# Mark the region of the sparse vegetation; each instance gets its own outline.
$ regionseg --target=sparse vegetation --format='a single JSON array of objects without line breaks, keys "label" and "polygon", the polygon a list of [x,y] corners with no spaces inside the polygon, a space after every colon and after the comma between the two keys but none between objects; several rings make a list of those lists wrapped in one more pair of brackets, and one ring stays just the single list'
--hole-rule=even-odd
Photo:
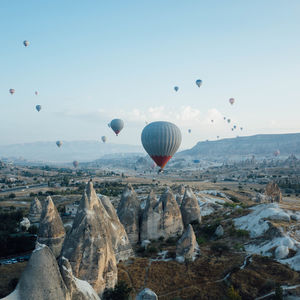
[{"label": "sparse vegetation", "polygon": [[227,291],[227,295],[229,300],[242,300],[242,298],[237,290],[236,291],[232,285]]},{"label": "sparse vegetation", "polygon": [[114,289],[108,289],[104,291],[103,298],[105,300],[128,300],[129,298],[130,293],[132,289],[132,288],[129,287],[126,282],[122,281],[121,281],[119,282],[118,282]]}]

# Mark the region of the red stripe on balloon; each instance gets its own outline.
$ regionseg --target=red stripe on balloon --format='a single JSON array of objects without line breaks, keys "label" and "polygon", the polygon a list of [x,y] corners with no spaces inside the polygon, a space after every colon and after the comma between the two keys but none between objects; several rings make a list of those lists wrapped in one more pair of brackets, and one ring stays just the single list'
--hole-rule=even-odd
[{"label": "red stripe on balloon", "polygon": [[165,166],[171,158],[173,156],[151,156],[151,157],[159,167],[164,168]]}]

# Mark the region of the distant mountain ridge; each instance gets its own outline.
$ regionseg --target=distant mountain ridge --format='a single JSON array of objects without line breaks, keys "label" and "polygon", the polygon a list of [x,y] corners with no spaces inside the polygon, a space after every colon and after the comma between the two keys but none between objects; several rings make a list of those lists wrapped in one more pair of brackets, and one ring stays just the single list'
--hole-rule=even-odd
[{"label": "distant mountain ridge", "polygon": [[300,133],[292,133],[290,134],[261,134],[257,135],[233,138],[224,139],[213,141],[198,142],[193,148],[179,152],[175,157],[190,157],[194,159],[224,160],[225,159],[243,159],[254,155],[258,158],[269,157],[273,156],[275,150],[280,150],[280,156],[286,157],[291,154],[300,155]]},{"label": "distant mountain ridge", "polygon": [[121,144],[103,143],[99,141],[63,141],[63,145],[59,148],[56,146],[55,141],[52,142],[40,142],[17,144],[0,146],[0,157],[13,158],[19,158],[21,157],[26,160],[34,162],[70,162],[74,160],[83,161],[92,161],[100,158],[105,155],[109,155],[119,153],[143,153],[142,146]]}]

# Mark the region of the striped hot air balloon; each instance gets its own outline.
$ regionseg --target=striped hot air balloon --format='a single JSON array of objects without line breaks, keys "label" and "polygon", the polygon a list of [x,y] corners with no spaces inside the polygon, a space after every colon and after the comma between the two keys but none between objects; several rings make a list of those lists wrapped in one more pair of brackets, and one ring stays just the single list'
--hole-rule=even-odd
[{"label": "striped hot air balloon", "polygon": [[180,129],[173,123],[161,121],[149,123],[143,130],[141,136],[142,145],[146,151],[153,160],[162,170],[178,149],[181,143],[182,138]]},{"label": "striped hot air balloon", "polygon": [[123,120],[119,119],[113,119],[110,123],[110,125],[112,129],[115,133],[118,137],[118,135],[123,128],[124,127],[124,123]]}]

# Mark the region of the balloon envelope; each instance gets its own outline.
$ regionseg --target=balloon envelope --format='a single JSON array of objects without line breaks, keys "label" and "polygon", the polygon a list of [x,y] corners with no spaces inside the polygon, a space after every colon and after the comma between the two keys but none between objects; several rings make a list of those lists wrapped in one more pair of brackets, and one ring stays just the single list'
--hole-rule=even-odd
[{"label": "balloon envelope", "polygon": [[38,91],[35,91],[35,95],[38,95]]},{"label": "balloon envelope", "polygon": [[15,89],[9,89],[10,94],[13,95],[15,93]]},{"label": "balloon envelope", "polygon": [[106,136],[102,136],[101,138],[102,142],[106,143],[105,142],[107,141],[107,137]]},{"label": "balloon envelope", "polygon": [[24,41],[23,42],[23,43],[25,47],[29,46],[29,42],[26,40]]},{"label": "balloon envelope", "polygon": [[119,119],[113,119],[110,123],[110,125],[112,129],[115,133],[117,136],[123,128],[124,127],[124,123],[123,120]]},{"label": "balloon envelope", "polygon": [[76,169],[79,164],[79,162],[75,160],[74,162],[73,160],[73,165]]},{"label": "balloon envelope", "polygon": [[155,163],[163,169],[167,163],[176,152],[180,146],[182,138],[180,129],[173,123],[161,121],[149,123],[143,130],[141,136],[142,145],[151,158],[153,159]]},{"label": "balloon envelope", "polygon": [[229,101],[230,104],[233,105],[235,101],[235,99],[234,98],[230,98]]},{"label": "balloon envelope", "polygon": [[40,105],[36,105],[36,110],[39,112],[42,108],[42,106]]},{"label": "balloon envelope", "polygon": [[175,86],[174,89],[176,92],[180,89],[179,88],[178,86]]},{"label": "balloon envelope", "polygon": [[227,119],[227,122],[230,123],[232,121],[229,119]]},{"label": "balloon envelope", "polygon": [[202,84],[202,80],[198,79],[197,81],[196,79],[196,84],[199,88]]},{"label": "balloon envelope", "polygon": [[57,141],[56,144],[59,148],[60,147],[62,146],[62,141]]},{"label": "balloon envelope", "polygon": [[188,133],[191,133],[191,129],[188,129]]}]

